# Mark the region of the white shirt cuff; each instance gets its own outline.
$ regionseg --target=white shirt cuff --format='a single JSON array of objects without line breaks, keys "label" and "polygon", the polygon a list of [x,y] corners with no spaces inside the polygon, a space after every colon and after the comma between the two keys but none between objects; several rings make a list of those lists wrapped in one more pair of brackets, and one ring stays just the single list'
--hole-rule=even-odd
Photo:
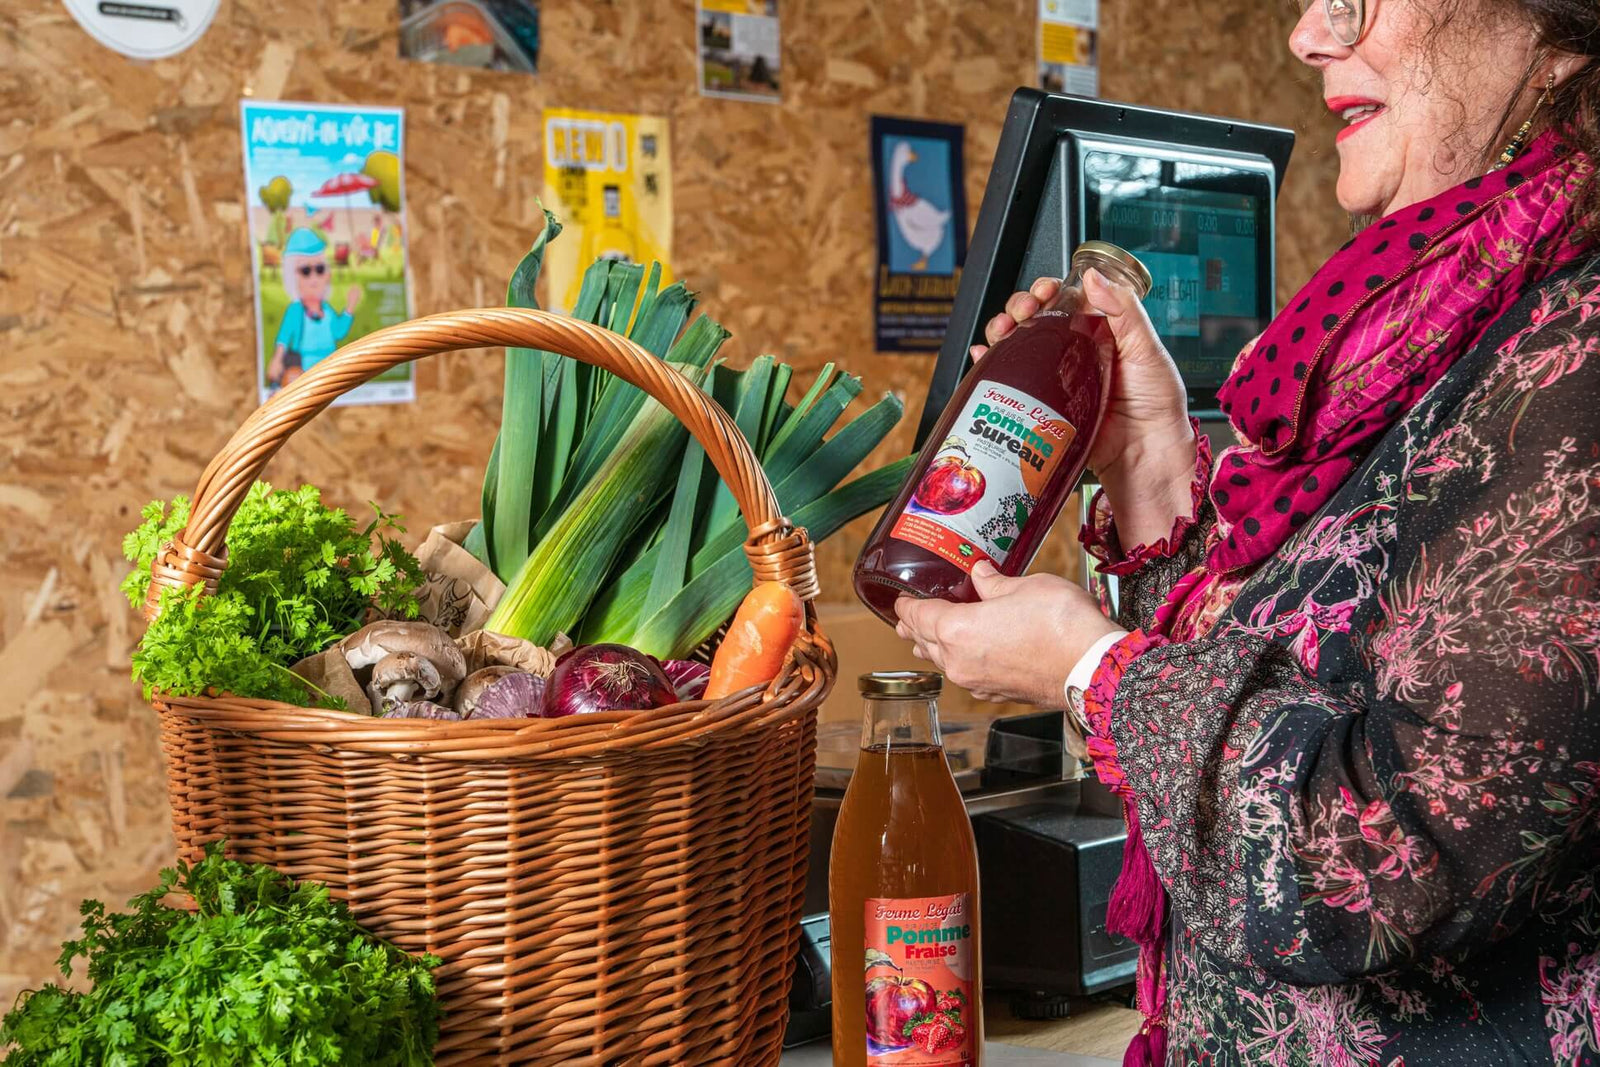
[{"label": "white shirt cuff", "polygon": [[1069,689],[1085,691],[1090,687],[1095,673],[1107,653],[1116,643],[1128,635],[1128,631],[1118,629],[1097,640],[1083,655],[1069,673],[1064,686],[1064,692]]}]

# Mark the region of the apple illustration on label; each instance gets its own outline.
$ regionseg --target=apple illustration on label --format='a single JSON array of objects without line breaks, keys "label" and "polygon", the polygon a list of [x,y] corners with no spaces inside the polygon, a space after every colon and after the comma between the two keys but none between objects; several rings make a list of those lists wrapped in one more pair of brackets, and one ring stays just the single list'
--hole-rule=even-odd
[{"label": "apple illustration on label", "polygon": [[962,455],[951,454],[935,460],[919,483],[913,495],[915,503],[926,510],[945,515],[955,514],[968,510],[982,498],[985,486],[984,474]]},{"label": "apple illustration on label", "polygon": [[905,1033],[906,1025],[916,1016],[930,1013],[936,1008],[937,996],[933,986],[920,979],[894,975],[874,977],[866,983],[866,1031],[869,1038],[882,1048],[904,1048],[912,1043]]}]

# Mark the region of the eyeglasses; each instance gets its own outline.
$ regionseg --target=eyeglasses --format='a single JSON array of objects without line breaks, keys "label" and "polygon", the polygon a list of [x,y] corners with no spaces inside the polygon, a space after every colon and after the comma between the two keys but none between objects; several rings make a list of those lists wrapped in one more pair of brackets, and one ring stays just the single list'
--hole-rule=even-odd
[{"label": "eyeglasses", "polygon": [[1352,47],[1360,41],[1364,33],[1366,18],[1366,0],[1322,0],[1328,26],[1335,39],[1344,47]]},{"label": "eyeglasses", "polygon": [[313,274],[321,276],[327,273],[327,265],[324,263],[303,265],[298,268],[298,272],[301,277],[310,278]]}]

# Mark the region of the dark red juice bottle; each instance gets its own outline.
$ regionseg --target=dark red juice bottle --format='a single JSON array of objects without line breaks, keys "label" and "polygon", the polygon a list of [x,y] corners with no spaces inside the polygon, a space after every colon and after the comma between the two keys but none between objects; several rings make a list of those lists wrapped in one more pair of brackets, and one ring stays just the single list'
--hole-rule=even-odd
[{"label": "dark red juice bottle", "polygon": [[853,581],[857,596],[886,622],[895,622],[894,603],[902,595],[965,602],[978,600],[969,575],[974,564],[987,559],[1005,575],[1021,575],[1030,564],[1082,474],[1108,399],[1114,344],[1108,322],[1087,303],[1080,278],[1088,268],[1132,287],[1142,299],[1149,292],[1152,277],[1132,255],[1109,243],[1094,241],[1079,245],[1058,296],[991,349],[966,375],[926,442],[919,460],[857,557]]}]

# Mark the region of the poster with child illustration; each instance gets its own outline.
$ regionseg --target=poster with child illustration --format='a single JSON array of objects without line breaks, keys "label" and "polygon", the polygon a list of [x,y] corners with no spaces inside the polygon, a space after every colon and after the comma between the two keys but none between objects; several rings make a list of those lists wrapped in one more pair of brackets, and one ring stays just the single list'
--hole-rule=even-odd
[{"label": "poster with child illustration", "polygon": [[[241,106],[249,232],[255,279],[258,390],[262,402],[352,340],[411,317],[403,193],[403,113],[402,109],[244,100]],[[347,393],[336,404],[409,402],[415,398],[413,365],[406,363]]]}]

